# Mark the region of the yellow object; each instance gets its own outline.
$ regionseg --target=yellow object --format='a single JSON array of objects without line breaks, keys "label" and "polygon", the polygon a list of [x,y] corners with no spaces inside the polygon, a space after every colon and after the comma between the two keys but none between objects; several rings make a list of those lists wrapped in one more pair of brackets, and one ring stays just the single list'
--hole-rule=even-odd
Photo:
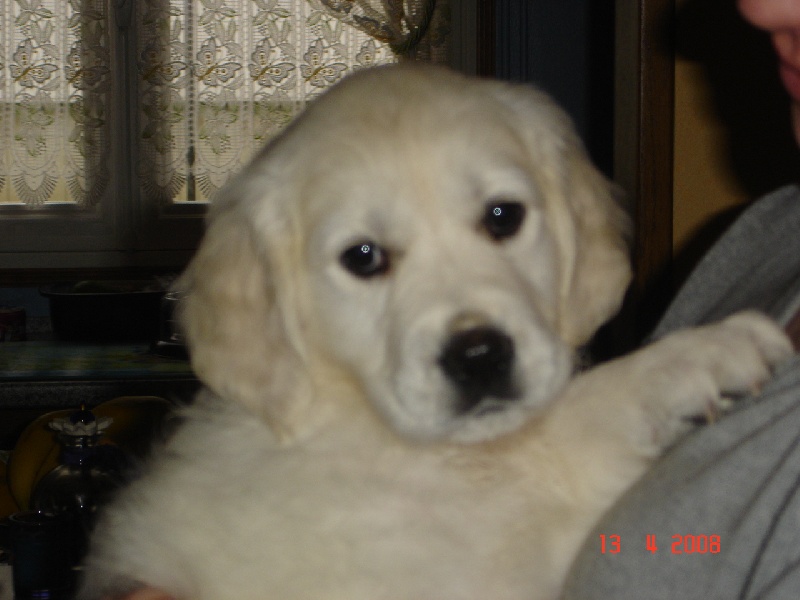
[{"label": "yellow object", "polygon": [[[78,408],[51,412],[40,416],[23,431],[8,461],[5,477],[13,509],[28,510],[31,495],[38,481],[58,464],[60,449],[56,434],[49,426],[54,419],[67,416],[74,412]],[[98,417],[110,417],[114,420],[103,435],[99,443],[111,443],[135,454],[141,453],[149,440],[152,433],[170,409],[171,404],[162,398],[147,396],[132,396],[113,399],[90,409]],[[0,487],[0,511],[4,510],[3,493]]]}]

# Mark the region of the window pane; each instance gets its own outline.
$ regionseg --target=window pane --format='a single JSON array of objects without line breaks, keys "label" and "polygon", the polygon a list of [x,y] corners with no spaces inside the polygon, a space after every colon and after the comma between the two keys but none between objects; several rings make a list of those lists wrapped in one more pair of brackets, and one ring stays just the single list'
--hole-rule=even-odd
[{"label": "window pane", "polygon": [[88,208],[97,205],[108,184],[107,146],[108,134],[106,109],[110,84],[106,2],[99,0],[0,0],[0,205],[43,206],[66,203]]},{"label": "window pane", "polygon": [[396,60],[387,46],[324,12],[318,3],[301,0],[168,0],[141,0],[138,7],[139,55],[139,112],[140,176],[145,198],[160,204],[206,201],[267,141],[312,99],[351,70]]}]

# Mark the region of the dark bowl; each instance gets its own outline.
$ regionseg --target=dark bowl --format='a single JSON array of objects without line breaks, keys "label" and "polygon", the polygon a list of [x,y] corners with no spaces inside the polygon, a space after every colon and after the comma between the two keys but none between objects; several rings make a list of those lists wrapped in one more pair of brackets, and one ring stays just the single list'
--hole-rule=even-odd
[{"label": "dark bowl", "polygon": [[52,327],[56,336],[61,340],[91,342],[148,342],[157,339],[159,331],[160,302],[166,291],[154,280],[138,281],[83,281],[75,283],[60,283],[41,287],[39,292],[49,299]]}]

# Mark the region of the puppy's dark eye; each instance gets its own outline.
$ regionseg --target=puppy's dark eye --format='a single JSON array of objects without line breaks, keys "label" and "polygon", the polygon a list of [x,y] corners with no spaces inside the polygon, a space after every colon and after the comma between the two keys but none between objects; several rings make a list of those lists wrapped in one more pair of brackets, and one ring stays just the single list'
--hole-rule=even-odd
[{"label": "puppy's dark eye", "polygon": [[520,228],[524,220],[525,214],[525,208],[522,204],[515,202],[493,202],[488,204],[482,221],[482,225],[493,240],[498,241],[512,236],[516,234]]},{"label": "puppy's dark eye", "polygon": [[340,259],[342,266],[357,277],[368,278],[385,273],[389,267],[389,255],[383,248],[371,241],[365,241],[350,247],[341,254]]}]

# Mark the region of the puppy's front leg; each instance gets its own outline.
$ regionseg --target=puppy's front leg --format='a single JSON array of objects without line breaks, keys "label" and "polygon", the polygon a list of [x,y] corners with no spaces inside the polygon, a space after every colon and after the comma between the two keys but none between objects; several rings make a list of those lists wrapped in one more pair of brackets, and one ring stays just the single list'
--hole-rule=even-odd
[{"label": "puppy's front leg", "polygon": [[563,459],[576,493],[590,497],[606,497],[609,504],[630,485],[664,449],[690,428],[692,417],[715,414],[724,407],[726,400],[758,391],[775,367],[794,352],[788,338],[773,321],[756,312],[741,312],[715,324],[676,332],[632,354],[587,371],[572,380],[545,424],[546,436],[562,440],[557,447],[568,441]]}]

